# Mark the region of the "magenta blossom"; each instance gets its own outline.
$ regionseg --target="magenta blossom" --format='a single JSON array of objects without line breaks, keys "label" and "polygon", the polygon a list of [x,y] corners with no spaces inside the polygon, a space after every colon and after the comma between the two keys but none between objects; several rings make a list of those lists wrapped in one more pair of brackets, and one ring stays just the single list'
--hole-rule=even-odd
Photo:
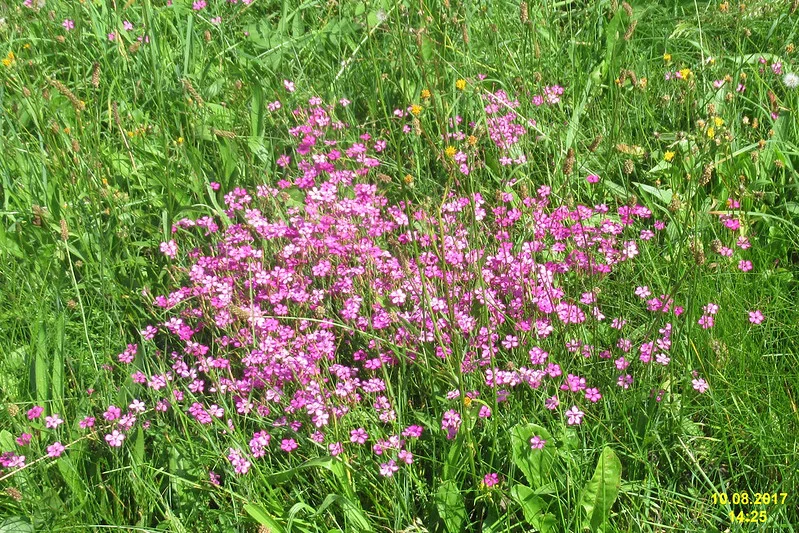
[{"label": "magenta blossom", "polygon": [[766,319],[760,310],[754,310],[756,311],[749,312],[749,320],[751,323],[759,325],[760,324]]},{"label": "magenta blossom", "polygon": [[572,406],[569,410],[565,411],[568,418],[568,425],[580,425],[585,414],[585,413],[578,409],[577,406]]}]

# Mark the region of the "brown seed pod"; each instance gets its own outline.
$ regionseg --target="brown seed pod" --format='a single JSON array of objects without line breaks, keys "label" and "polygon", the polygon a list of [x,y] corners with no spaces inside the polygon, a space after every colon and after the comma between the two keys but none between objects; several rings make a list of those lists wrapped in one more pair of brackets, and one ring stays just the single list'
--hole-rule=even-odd
[{"label": "brown seed pod", "polygon": [[702,175],[700,179],[699,184],[703,186],[710,182],[714,168],[714,163],[709,163],[704,167]]},{"label": "brown seed pod", "polygon": [[100,65],[97,61],[93,65],[93,69],[92,74],[91,83],[93,87],[98,88],[100,83]]},{"label": "brown seed pod", "polygon": [[631,38],[636,28],[638,22],[637,20],[633,20],[627,29],[623,37],[625,41],[629,41]]},{"label": "brown seed pod", "polygon": [[621,5],[624,10],[628,16],[628,17],[632,17],[633,13],[633,11],[632,7],[629,3],[625,1]]},{"label": "brown seed pod", "polygon": [[563,174],[567,176],[572,174],[575,161],[575,153],[573,148],[570,148],[567,152],[566,158],[564,162],[563,169]]},{"label": "brown seed pod", "polygon": [[631,175],[634,171],[634,163],[631,158],[624,161],[623,169],[622,169],[625,175]]}]

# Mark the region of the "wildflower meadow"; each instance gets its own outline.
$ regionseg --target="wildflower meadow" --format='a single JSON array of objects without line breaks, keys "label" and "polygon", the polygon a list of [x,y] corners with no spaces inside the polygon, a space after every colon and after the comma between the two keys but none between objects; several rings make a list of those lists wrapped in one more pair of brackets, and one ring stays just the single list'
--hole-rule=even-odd
[{"label": "wildflower meadow", "polygon": [[799,530],[799,53],[799,0],[621,2],[577,0],[0,0],[0,533],[80,531],[181,532],[791,532]]}]

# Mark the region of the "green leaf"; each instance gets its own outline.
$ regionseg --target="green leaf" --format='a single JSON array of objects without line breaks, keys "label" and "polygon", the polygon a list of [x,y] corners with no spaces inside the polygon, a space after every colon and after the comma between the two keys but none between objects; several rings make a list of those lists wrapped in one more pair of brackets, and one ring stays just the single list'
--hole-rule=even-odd
[{"label": "green leaf", "polygon": [[452,443],[443,467],[443,479],[452,479],[456,477],[459,468],[462,464],[462,454],[463,442],[462,434],[459,434]]},{"label": "green leaf", "polygon": [[135,443],[133,449],[133,457],[136,464],[140,464],[144,461],[145,447],[143,429],[140,427],[138,427]]},{"label": "green leaf", "polygon": [[[536,489],[546,484],[555,456],[554,440],[549,432],[544,428],[535,424],[518,424],[511,429],[512,458],[514,463],[524,474],[530,486]],[[544,447],[540,449],[531,449],[530,441],[535,435],[546,441]]]},{"label": "green leaf", "polygon": [[52,380],[51,390],[54,407],[63,412],[64,375],[64,371],[65,359],[64,361],[65,318],[64,313],[60,313],[56,319],[55,330],[55,347],[53,351],[52,374],[51,372]]},{"label": "green leaf", "polygon": [[0,449],[4,451],[12,450],[16,448],[16,446],[13,435],[7,430],[2,430],[0,433]]},{"label": "green leaf", "polygon": [[545,512],[547,505],[543,498],[535,494],[533,490],[524,485],[515,485],[511,490],[511,495],[514,499],[521,506],[526,521],[537,530],[546,533],[554,530],[555,524],[555,515]]},{"label": "green leaf", "polygon": [[611,448],[606,446],[603,450],[593,477],[583,490],[580,500],[580,506],[584,512],[584,526],[594,531],[599,531],[601,527],[607,524],[610,510],[618,495],[621,484],[621,462]]},{"label": "green leaf", "polygon": [[25,518],[17,516],[18,517],[10,517],[4,520],[0,525],[0,533],[34,533],[34,528]]},{"label": "green leaf", "polygon": [[673,195],[671,189],[663,190],[643,183],[633,182],[633,184],[637,185],[641,190],[653,196],[659,200],[662,204],[667,205],[671,202]]},{"label": "green leaf", "polygon": [[421,40],[421,54],[422,58],[426,63],[432,59],[434,50],[434,41],[428,36],[427,32],[423,32]]},{"label": "green leaf", "polygon": [[453,480],[447,480],[440,485],[436,494],[436,503],[438,511],[446,526],[447,530],[451,533],[458,533],[464,531],[463,526],[466,520],[467,515],[463,497],[456,484]]},{"label": "green leaf", "polygon": [[343,496],[336,494],[329,494],[314,514],[320,515],[325,509],[335,502],[341,507],[346,517],[349,522],[348,527],[348,531],[364,531],[371,532],[373,529],[370,524],[364,513],[358,506],[348,499]]},{"label": "green leaf", "polygon": [[36,399],[39,404],[45,404],[49,398],[49,379],[50,367],[47,363],[47,330],[44,317],[44,311],[42,308],[39,318],[34,325],[35,335],[35,357],[33,366],[35,394]]},{"label": "green leaf", "polygon": [[75,454],[77,446],[72,446],[69,451],[70,455],[64,455],[56,461],[59,471],[72,492],[73,496],[83,503],[86,499],[88,492],[79,474],[71,457],[70,456]]},{"label": "green leaf", "polygon": [[301,471],[313,467],[321,467],[331,471],[335,474],[336,472],[333,468],[334,461],[340,461],[331,456],[310,459],[296,467],[280,472],[272,474],[266,477],[266,481],[271,484],[277,484],[286,482],[292,478]]},{"label": "green leaf", "polygon": [[284,529],[276,519],[271,516],[268,512],[258,505],[250,503],[244,505],[244,510],[261,525],[268,527],[275,533],[283,533]]}]

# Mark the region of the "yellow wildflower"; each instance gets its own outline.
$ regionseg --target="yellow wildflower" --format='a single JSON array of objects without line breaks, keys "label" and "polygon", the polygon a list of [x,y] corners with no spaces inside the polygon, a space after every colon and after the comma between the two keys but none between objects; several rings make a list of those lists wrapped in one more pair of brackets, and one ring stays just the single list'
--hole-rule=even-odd
[{"label": "yellow wildflower", "polygon": [[467,141],[470,146],[474,146],[476,145],[478,140],[476,136],[472,135],[470,135],[467,139]]},{"label": "yellow wildflower", "polygon": [[413,104],[411,107],[411,112],[414,116],[418,116],[421,112],[422,111],[422,107],[417,104]]},{"label": "yellow wildflower", "polygon": [[404,182],[409,185],[412,185],[414,181],[414,179],[412,175],[410,174],[406,174],[404,177]]},{"label": "yellow wildflower", "polygon": [[724,122],[723,118],[719,117],[714,117],[714,123],[716,127],[721,127],[724,123]]},{"label": "yellow wildflower", "polygon": [[639,79],[639,86],[642,90],[645,89],[646,89],[648,83],[648,79],[645,77],[643,77]]},{"label": "yellow wildflower", "polygon": [[464,406],[468,408],[469,407],[471,406],[472,402],[472,398],[468,397],[470,396],[465,396],[463,399]]},{"label": "yellow wildflower", "polygon": [[466,86],[466,80],[462,79],[458,79],[455,84],[457,89],[462,91],[465,90]]},{"label": "yellow wildflower", "polygon": [[724,2],[720,4],[719,7],[720,12],[724,13],[728,12],[729,8],[729,4],[728,2]]},{"label": "yellow wildflower", "polygon": [[456,152],[456,148],[452,146],[447,146],[445,149],[445,155],[450,158],[453,158]]},{"label": "yellow wildflower", "polygon": [[671,162],[676,154],[674,151],[666,151],[664,155],[664,160],[668,162]]},{"label": "yellow wildflower", "polygon": [[13,52],[9,51],[5,59],[0,60],[1,63],[2,61],[3,66],[9,68],[15,63],[15,56]]},{"label": "yellow wildflower", "polygon": [[421,92],[421,98],[424,99],[429,99],[431,96],[431,92],[427,89],[423,89]]},{"label": "yellow wildflower", "polygon": [[178,137],[177,142],[178,145],[182,145],[184,141],[184,139],[181,135],[181,137]]},{"label": "yellow wildflower", "polygon": [[670,62],[672,58],[671,54],[667,53],[664,53],[663,56],[663,60],[668,63],[669,62]]},{"label": "yellow wildflower", "polygon": [[687,80],[692,74],[691,70],[687,68],[682,68],[679,72],[684,80]]},{"label": "yellow wildflower", "polygon": [[708,128],[706,133],[707,133],[708,138],[712,138],[711,139],[715,137],[715,128],[711,126],[711,127]]}]

